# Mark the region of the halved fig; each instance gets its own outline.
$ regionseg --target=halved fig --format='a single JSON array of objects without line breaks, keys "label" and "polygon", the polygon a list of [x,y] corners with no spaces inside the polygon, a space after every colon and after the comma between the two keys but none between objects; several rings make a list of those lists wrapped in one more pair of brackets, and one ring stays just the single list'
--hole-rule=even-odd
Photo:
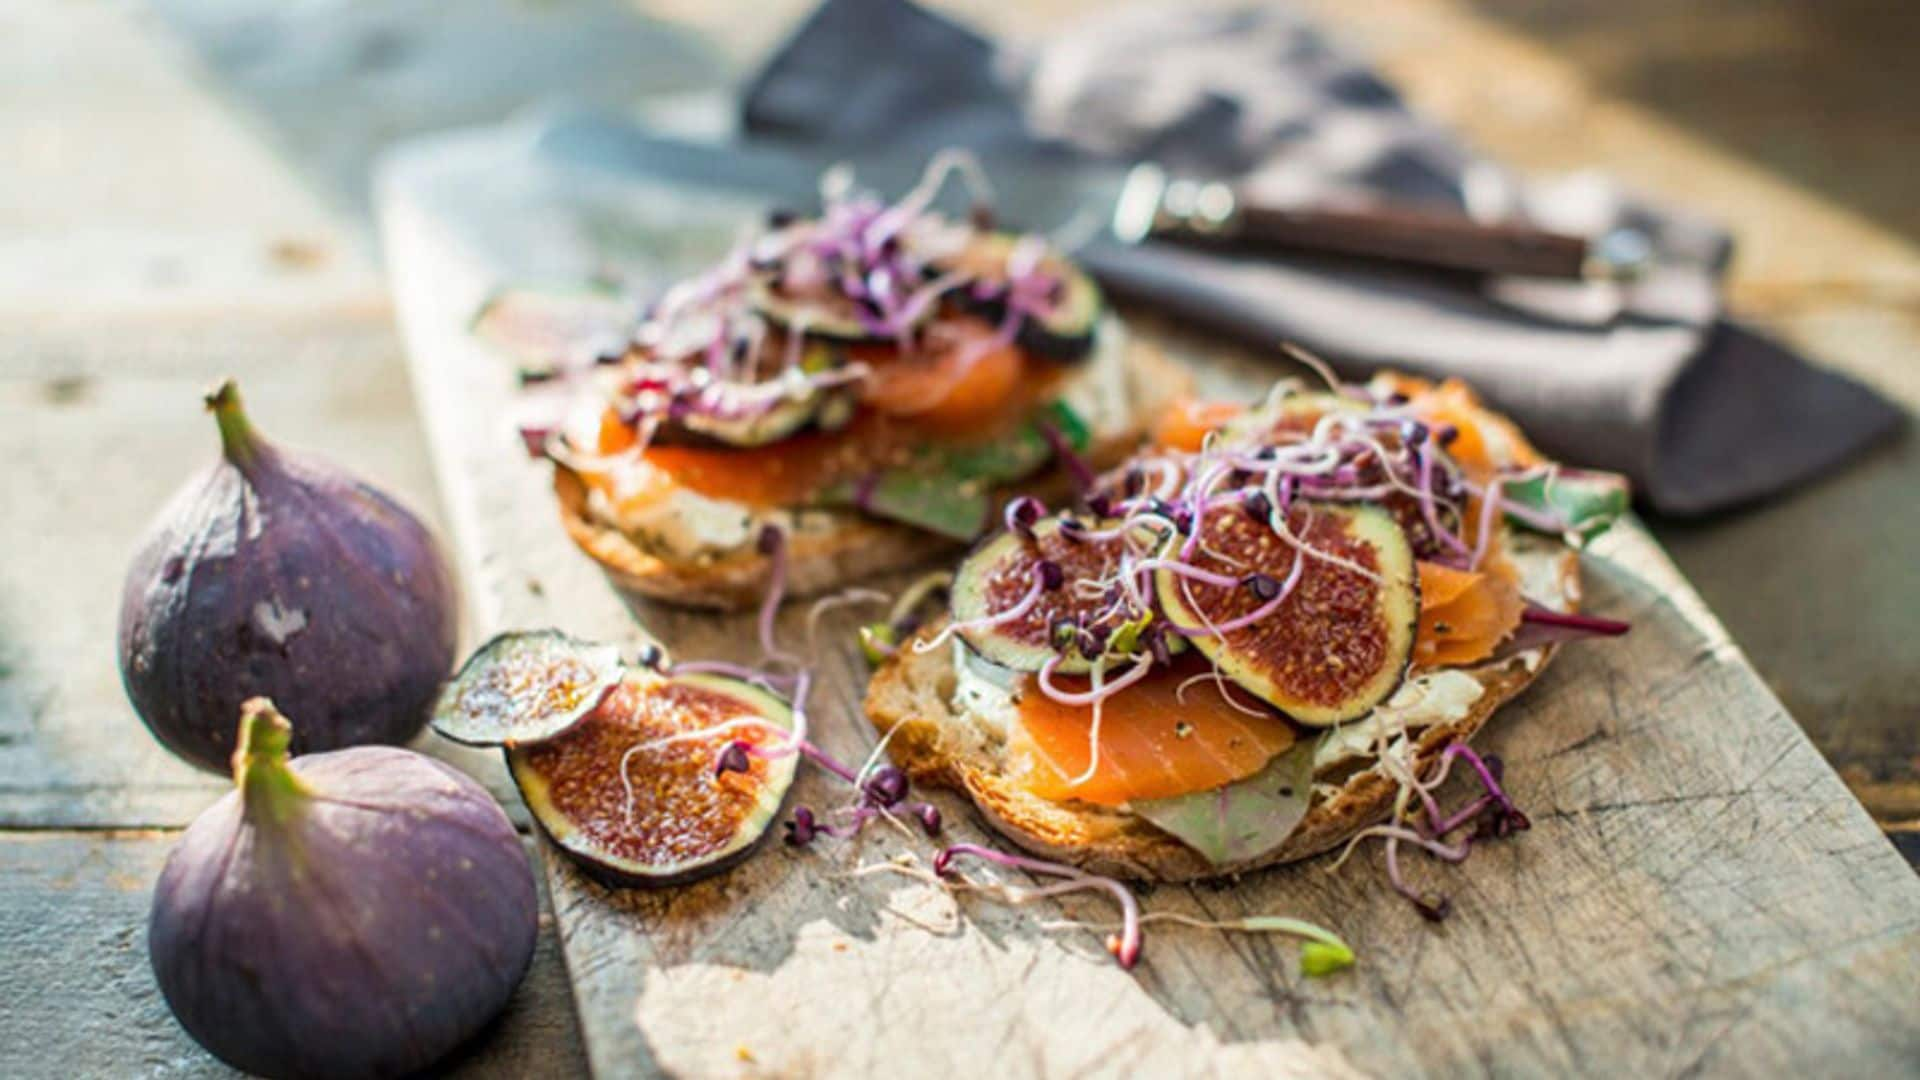
[{"label": "halved fig", "polygon": [[1305,725],[1326,726],[1360,717],[1393,692],[1405,676],[1414,640],[1419,602],[1413,554],[1404,532],[1390,513],[1373,505],[1295,502],[1286,519],[1291,533],[1312,553],[1303,555],[1300,577],[1270,613],[1252,623],[1217,633],[1206,628],[1228,625],[1274,602],[1292,571],[1298,547],[1239,506],[1219,506],[1205,515],[1203,541],[1191,564],[1201,570],[1240,579],[1233,587],[1207,583],[1170,569],[1158,572],[1155,586],[1163,611],[1231,680]]},{"label": "halved fig", "polygon": [[[976,548],[956,572],[951,594],[956,633],[970,648],[991,662],[1012,670],[1034,672],[1059,656],[1058,673],[1086,674],[1098,656],[1136,651],[1142,635],[1152,628],[1152,613],[1133,604],[1120,579],[1121,560],[1131,542],[1138,553],[1156,548],[1161,541],[1149,525],[1135,524],[1130,534],[1115,533],[1117,522],[1053,517],[1033,523],[1029,536],[1013,531],[1000,532]],[[1025,613],[1015,618],[993,621],[1022,603],[1038,581],[1042,580],[1041,592]],[[1057,567],[1057,573],[1043,569],[1043,563]]]},{"label": "halved fig", "polygon": [[530,381],[548,377],[563,366],[584,364],[605,355],[611,357],[625,351],[635,314],[634,304],[615,291],[588,285],[568,287],[516,287],[499,290],[486,300],[471,320],[469,329],[477,337],[519,365],[522,378]]},{"label": "halved fig", "polygon": [[[1093,279],[1070,260],[1050,250],[1041,257],[1034,272],[1053,281],[1047,313],[1024,319],[1016,332],[1016,342],[1030,353],[1060,360],[1077,360],[1091,351],[1105,304],[1101,291]],[[997,321],[1006,311],[1005,289],[1009,276],[1009,259],[1022,238],[1013,234],[995,233],[978,236],[960,252],[935,263],[937,270],[964,269],[974,274],[973,280],[1002,290],[988,299],[976,299],[972,287],[955,293],[965,304]]]},{"label": "halved fig", "polygon": [[549,739],[566,731],[594,710],[621,680],[622,662],[616,646],[579,641],[557,630],[507,632],[495,637],[478,649],[442,689],[431,716],[431,726],[439,735],[468,746],[510,746]]},{"label": "halved fig", "polygon": [[789,705],[773,695],[744,681],[709,675],[667,676],[631,671],[609,697],[582,722],[554,740],[508,749],[508,767],[532,816],[555,845],[596,879],[617,886],[659,886],[680,884],[723,871],[750,853],[775,821],[794,778],[799,754],[767,758],[750,752],[725,771],[715,766],[731,743],[778,746],[794,723]]}]

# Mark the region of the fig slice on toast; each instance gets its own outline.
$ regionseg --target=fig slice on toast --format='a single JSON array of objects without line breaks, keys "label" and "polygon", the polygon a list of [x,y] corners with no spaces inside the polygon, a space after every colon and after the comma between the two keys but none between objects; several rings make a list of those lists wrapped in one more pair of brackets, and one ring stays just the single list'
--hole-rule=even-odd
[{"label": "fig slice on toast", "polygon": [[582,722],[556,738],[507,750],[508,768],[533,818],[558,848],[594,878],[617,887],[678,885],[723,871],[751,853],[776,820],[797,771],[799,754],[770,755],[729,750],[735,744],[766,748],[782,744],[794,723],[788,703],[748,682],[719,676],[686,674],[669,677],[635,670]]},{"label": "fig slice on toast", "polygon": [[852,417],[856,403],[848,387],[823,388],[809,383],[807,377],[844,367],[848,360],[843,349],[829,342],[806,340],[798,352],[795,372],[787,367],[787,347],[783,342],[765,350],[754,378],[759,382],[746,392],[759,397],[760,401],[729,399],[727,393],[711,386],[706,392],[719,409],[689,409],[669,417],[656,438],[666,442],[705,442],[740,448],[758,448],[786,439],[812,424],[827,431],[843,427]]},{"label": "fig slice on toast", "polygon": [[[1087,674],[1095,661],[1110,651],[1133,652],[1153,621],[1147,584],[1139,587],[1146,605],[1137,604],[1120,579],[1121,561],[1131,545],[1134,552],[1150,551],[1162,543],[1149,525],[1135,524],[1128,533],[1118,531],[1118,522],[1057,516],[1034,522],[1026,533],[1010,530],[1000,531],[978,546],[957,571],[950,595],[957,635],[974,651],[990,662],[1015,671],[1035,672],[1057,658],[1056,673]],[[1026,609],[1015,618],[1009,613],[1024,604]]]},{"label": "fig slice on toast", "polygon": [[[1016,342],[1030,353],[1061,361],[1079,360],[1093,350],[1099,322],[1106,305],[1101,291],[1090,275],[1060,253],[1043,250],[1031,271],[1050,286],[1043,312],[1024,317],[1016,331]],[[937,269],[966,271],[972,275],[972,286],[954,293],[962,304],[999,322],[1007,313],[1011,282],[1009,273],[1023,237],[1006,233],[983,233],[952,255],[934,262]]]},{"label": "fig slice on toast", "polygon": [[1408,667],[1420,606],[1413,554],[1403,529],[1387,511],[1370,505],[1296,501],[1286,515],[1289,539],[1273,527],[1273,518],[1258,519],[1237,505],[1215,507],[1204,516],[1202,542],[1190,562],[1199,570],[1240,580],[1229,587],[1163,568],[1156,576],[1156,590],[1164,613],[1229,679],[1305,725],[1328,726],[1363,716],[1398,687]]},{"label": "fig slice on toast", "polygon": [[579,641],[557,630],[515,631],[496,636],[475,652],[441,691],[431,718],[431,727],[443,737],[470,746],[508,746],[534,742],[560,735],[593,711],[621,680],[622,662],[616,646]]},{"label": "fig slice on toast", "polygon": [[[894,333],[885,327],[869,306],[833,288],[823,288],[812,295],[798,296],[784,289],[771,278],[756,278],[749,283],[749,293],[754,310],[784,333],[802,333],[809,338],[844,345],[888,343],[894,339]],[[905,329],[913,329],[925,324],[933,314],[936,305],[924,305]]]}]

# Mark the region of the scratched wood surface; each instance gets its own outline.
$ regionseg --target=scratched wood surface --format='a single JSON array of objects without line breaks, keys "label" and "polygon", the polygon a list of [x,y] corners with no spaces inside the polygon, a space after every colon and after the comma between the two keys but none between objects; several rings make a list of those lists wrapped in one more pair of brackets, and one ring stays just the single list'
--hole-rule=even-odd
[{"label": "scratched wood surface", "polygon": [[[1326,858],[1219,887],[1157,888],[1146,906],[1203,918],[1278,912],[1332,925],[1356,946],[1360,965],[1335,979],[1302,980],[1290,945],[1194,930],[1156,929],[1138,970],[1122,973],[1102,953],[1100,932],[1046,928],[1048,920],[1108,918],[1097,900],[1038,910],[958,902],[913,880],[852,872],[904,854],[926,860],[928,843],[876,829],[866,840],[796,852],[774,844],[727,876],[671,891],[606,890],[548,852],[549,883],[591,1063],[600,1075],[864,1072],[903,1066],[934,1076],[977,1072],[986,1052],[1006,1075],[1119,1072],[1444,1073],[1461,1069],[1613,1074],[1911,1068],[1920,1058],[1913,1003],[1920,982],[1920,884],[1653,541],[1634,523],[1609,536],[1585,561],[1591,609],[1635,622],[1627,639],[1574,648],[1487,732],[1536,828],[1513,842],[1487,847],[1457,872],[1421,865],[1413,872],[1454,896],[1455,916],[1431,927],[1386,888],[1376,850],[1335,871]],[[463,330],[478,300],[499,282],[611,268],[656,284],[714,255],[757,207],[712,191],[698,198],[631,180],[527,166],[520,137],[451,141],[414,155],[383,195],[385,247],[426,427],[481,628],[558,625],[583,635],[635,643],[645,628],[682,656],[754,660],[750,621],[623,605],[557,526],[545,466],[526,460],[510,427],[517,397],[511,370]],[[779,632],[818,664],[817,725],[831,751],[858,759],[872,738],[857,708],[865,676],[843,619],[805,642],[803,604],[783,613]],[[1144,318],[1137,324],[1218,383],[1256,392],[1246,360]],[[944,801],[953,838],[993,842],[967,807]],[[813,772],[798,782],[799,801],[829,805],[842,796]]]},{"label": "scratched wood surface", "polygon": [[[175,830],[116,830],[108,832],[35,832],[0,843],[0,947],[12,985],[5,1009],[6,1045],[0,1049],[0,1074],[19,1080],[38,1078],[161,1076],[195,1080],[221,1080],[243,1076],[205,1053],[173,1019],[149,971],[145,933],[150,889],[177,837]],[[439,1067],[438,1074],[452,1077],[564,1075],[583,1069],[570,1011],[550,1005],[567,997],[567,981],[555,936],[543,931],[531,970],[503,1014]]]}]

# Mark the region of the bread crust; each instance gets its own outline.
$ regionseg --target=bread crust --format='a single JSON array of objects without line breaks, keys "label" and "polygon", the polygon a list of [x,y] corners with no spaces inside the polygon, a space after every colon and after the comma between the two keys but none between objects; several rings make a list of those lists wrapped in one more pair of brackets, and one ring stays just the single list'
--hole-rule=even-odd
[{"label": "bread crust", "polygon": [[[768,586],[772,563],[751,544],[690,559],[650,549],[620,530],[595,519],[588,510],[587,487],[576,471],[556,462],[553,483],[562,525],[578,546],[599,563],[614,587],[630,600],[647,599],[690,608],[729,611],[750,610],[760,602]],[[794,531],[788,538],[786,596],[796,598],[818,594],[864,579],[950,557],[964,546],[907,526],[881,521],[850,510],[808,509],[809,527]],[[1125,431],[1089,449],[1085,457],[1096,469],[1114,465],[1131,453],[1164,406],[1190,389],[1191,375],[1151,345],[1130,336],[1125,347],[1134,422]],[[1022,493],[1054,498],[1071,490],[1068,478],[1054,470],[1033,482],[1005,487],[999,493],[1003,500]]]},{"label": "bread crust", "polygon": [[[1101,874],[1140,880],[1178,882],[1234,876],[1263,867],[1300,860],[1327,851],[1388,816],[1398,785],[1375,769],[1354,772],[1331,797],[1317,792],[1307,814],[1282,846],[1258,858],[1217,867],[1167,833],[1123,809],[1043,799],[1021,788],[1006,771],[1003,752],[951,709],[955,675],[952,648],[917,650],[913,645],[938,633],[938,624],[923,629],[874,674],[865,702],[866,712],[881,733],[891,733],[891,757],[916,780],[964,792],[996,830],[1030,852]],[[1449,744],[1468,741],[1502,705],[1523,691],[1544,670],[1558,646],[1541,646],[1533,663],[1525,653],[1463,669],[1479,682],[1483,691],[1463,718],[1422,729],[1414,744],[1414,766],[1426,776]],[[1578,555],[1569,548],[1558,558],[1563,594],[1576,601],[1579,595]]]}]

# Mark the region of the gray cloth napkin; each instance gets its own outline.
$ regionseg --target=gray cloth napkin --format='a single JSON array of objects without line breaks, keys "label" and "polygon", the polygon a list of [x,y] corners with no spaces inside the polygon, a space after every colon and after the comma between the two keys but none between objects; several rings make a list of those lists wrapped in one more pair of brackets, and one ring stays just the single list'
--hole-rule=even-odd
[{"label": "gray cloth napkin", "polygon": [[1626,473],[1655,509],[1680,515],[1718,510],[1793,487],[1900,427],[1905,414],[1858,383],[1809,365],[1777,344],[1721,317],[1717,285],[1731,248],[1725,232],[1699,217],[1633,200],[1594,176],[1544,184],[1516,177],[1410,111],[1375,73],[1283,8],[1204,11],[1156,6],[1111,12],[1043,42],[1002,47],[902,0],[826,0],[747,87],[742,125],[750,136],[862,153],[959,145],[986,151],[995,161],[1154,160],[1179,173],[1240,179],[1283,197],[1377,200],[1450,208],[1483,220],[1518,219],[1591,235],[1624,223],[1645,233],[1658,256],[1657,269],[1634,286],[1477,279],[1308,256],[1249,256],[1160,245],[1092,244],[1083,256],[1108,289],[1257,345],[1299,342],[1356,378],[1384,365],[1432,376],[1461,375],[1561,459]]}]

